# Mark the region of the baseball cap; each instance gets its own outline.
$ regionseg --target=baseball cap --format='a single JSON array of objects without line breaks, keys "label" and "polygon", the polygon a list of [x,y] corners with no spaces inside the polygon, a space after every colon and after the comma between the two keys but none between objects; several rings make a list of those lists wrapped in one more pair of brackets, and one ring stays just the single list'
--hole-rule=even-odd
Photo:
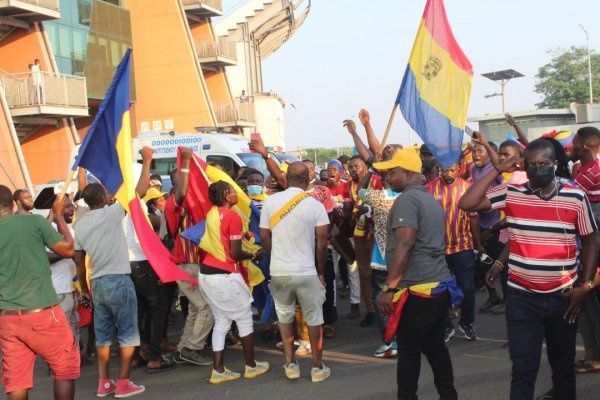
[{"label": "baseball cap", "polygon": [[157,189],[154,187],[150,187],[147,191],[145,197],[144,195],[143,201],[145,202],[165,196],[168,193],[164,192],[161,192]]},{"label": "baseball cap", "polygon": [[407,147],[409,148],[400,149],[396,151],[393,158],[389,160],[384,162],[374,163],[373,167],[378,170],[387,170],[399,167],[409,171],[417,172],[421,173],[422,164],[421,160],[419,156],[419,149],[414,147]]}]

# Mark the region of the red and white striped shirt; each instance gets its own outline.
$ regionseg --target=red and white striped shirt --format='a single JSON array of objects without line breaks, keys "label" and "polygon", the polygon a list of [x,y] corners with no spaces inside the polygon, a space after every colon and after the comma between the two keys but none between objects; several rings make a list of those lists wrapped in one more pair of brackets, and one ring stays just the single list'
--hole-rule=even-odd
[{"label": "red and white striped shirt", "polygon": [[585,191],[588,197],[589,201],[593,203],[600,202],[600,160],[597,159],[585,165],[580,167],[575,178],[576,183],[580,185]]},{"label": "red and white striped shirt", "polygon": [[501,185],[490,189],[487,194],[494,210],[502,209],[505,213],[509,231],[509,244],[510,254],[508,264],[509,286],[523,290],[540,293],[551,293],[572,285],[577,280],[577,261],[578,253],[576,236],[587,236],[597,230],[589,202],[582,190],[567,180],[557,180],[558,193],[548,199],[542,199],[528,187],[528,183]]}]

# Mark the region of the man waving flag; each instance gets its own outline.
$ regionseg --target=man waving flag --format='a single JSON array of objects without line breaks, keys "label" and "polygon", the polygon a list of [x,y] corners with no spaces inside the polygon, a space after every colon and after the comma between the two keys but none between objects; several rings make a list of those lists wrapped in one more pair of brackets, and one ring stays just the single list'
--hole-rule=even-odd
[{"label": "man waving flag", "polygon": [[446,169],[459,160],[471,89],[473,70],[470,62],[461,49],[453,36],[445,11],[443,0],[428,0],[396,102],[409,125],[414,129],[429,148],[440,164]]},{"label": "man waving flag", "polygon": [[178,268],[171,259],[169,252],[152,229],[135,190],[135,184],[133,176],[133,156],[129,108],[131,49],[128,49],[119,65],[109,88],[90,129],[82,143],[72,168],[74,171],[79,167],[85,168],[97,178],[131,216],[142,249],[148,260],[162,282],[170,282],[180,280],[187,280],[195,284],[196,282],[190,275]]}]

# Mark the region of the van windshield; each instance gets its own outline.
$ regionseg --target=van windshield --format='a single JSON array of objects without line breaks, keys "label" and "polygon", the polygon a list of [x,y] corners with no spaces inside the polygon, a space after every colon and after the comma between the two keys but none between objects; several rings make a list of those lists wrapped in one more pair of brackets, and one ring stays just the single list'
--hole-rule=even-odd
[{"label": "van windshield", "polygon": [[265,161],[260,154],[256,153],[237,153],[238,157],[250,168],[256,169],[262,173],[265,177],[270,175]]}]

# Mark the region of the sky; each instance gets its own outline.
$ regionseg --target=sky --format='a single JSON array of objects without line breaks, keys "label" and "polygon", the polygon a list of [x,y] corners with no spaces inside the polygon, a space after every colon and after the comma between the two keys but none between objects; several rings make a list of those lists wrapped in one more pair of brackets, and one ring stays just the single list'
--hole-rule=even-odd
[{"label": "sky", "polygon": [[[382,137],[399,89],[425,5],[426,0],[312,0],[311,10],[304,24],[289,41],[263,62],[263,86],[266,92],[271,90],[282,96],[289,105],[284,109],[287,150],[296,150],[299,136],[301,148],[351,146],[353,141],[341,124],[344,119],[354,118],[364,139],[364,134],[356,116],[362,107],[369,110],[376,135]],[[500,92],[499,85],[479,75],[483,73],[512,68],[525,75],[506,84],[506,108],[508,112],[536,109],[535,104],[541,101],[541,96],[534,92],[535,75],[540,67],[552,60],[548,50],[586,45],[586,36],[578,24],[584,25],[590,34],[590,48],[600,51],[600,30],[597,20],[600,13],[600,2],[596,0],[571,0],[567,2],[555,0],[445,0],[446,12],[457,41],[473,65],[474,76],[468,117],[501,113],[501,97],[483,98],[488,94]],[[410,128],[398,111],[391,130],[389,142],[408,144]],[[225,11],[238,4],[241,0],[224,0]],[[412,140],[420,143],[413,131]],[[296,114],[289,102],[297,107]]]}]

